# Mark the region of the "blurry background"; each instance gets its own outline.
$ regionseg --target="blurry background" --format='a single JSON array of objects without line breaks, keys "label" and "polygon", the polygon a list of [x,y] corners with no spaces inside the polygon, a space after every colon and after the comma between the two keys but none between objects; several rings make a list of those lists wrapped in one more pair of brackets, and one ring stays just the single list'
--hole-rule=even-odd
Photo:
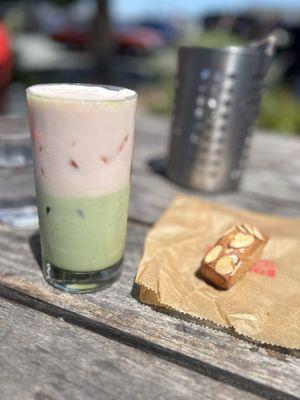
[{"label": "blurry background", "polygon": [[267,89],[263,100],[259,124],[261,128],[274,130],[286,133],[300,134],[300,0],[227,0],[196,0],[192,1],[180,0],[63,0],[41,1],[30,0],[10,1],[0,0],[0,114],[5,115],[24,115],[26,111],[24,88],[29,85],[41,82],[98,82],[130,87],[138,90],[142,107],[150,112],[168,114],[171,110],[173,98],[173,82],[176,65],[176,49],[178,45],[223,46],[232,44],[241,45],[275,31],[278,43],[278,50],[267,80]]}]

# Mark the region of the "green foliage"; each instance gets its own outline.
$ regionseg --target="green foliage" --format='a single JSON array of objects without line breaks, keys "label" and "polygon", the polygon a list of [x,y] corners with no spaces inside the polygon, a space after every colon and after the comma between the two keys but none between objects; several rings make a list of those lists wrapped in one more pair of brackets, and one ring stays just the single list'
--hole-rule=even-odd
[{"label": "green foliage", "polygon": [[266,91],[263,97],[258,125],[264,129],[269,129],[282,132],[283,133],[293,133],[300,134],[300,102],[296,100],[289,88],[285,87],[276,87],[278,88],[273,88]]},{"label": "green foliage", "polygon": [[160,79],[159,85],[159,91],[160,91],[159,95],[154,96],[154,98],[152,97],[148,103],[148,106],[150,110],[151,111],[158,114],[167,114],[171,113],[174,97],[174,80],[165,78],[166,79]]},{"label": "green foliage", "polygon": [[181,44],[192,46],[208,47],[215,48],[220,48],[228,46],[242,46],[246,43],[243,39],[236,35],[235,35],[228,31],[220,29],[216,30],[208,30],[200,34],[198,34],[189,38],[185,38]]}]

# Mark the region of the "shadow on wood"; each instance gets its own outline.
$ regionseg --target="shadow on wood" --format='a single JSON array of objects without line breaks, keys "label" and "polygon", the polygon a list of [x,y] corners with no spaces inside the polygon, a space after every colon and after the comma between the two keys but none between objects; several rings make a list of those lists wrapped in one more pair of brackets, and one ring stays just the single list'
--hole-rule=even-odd
[{"label": "shadow on wood", "polygon": [[160,158],[156,159],[151,159],[147,161],[147,165],[150,167],[153,172],[162,176],[166,178],[167,180],[166,171],[166,160],[163,158]]},{"label": "shadow on wood", "polygon": [[191,188],[188,182],[184,183],[178,183],[167,176],[167,169],[166,164],[167,160],[164,158],[155,158],[147,161],[147,164],[151,171],[152,172],[160,176],[165,179],[170,183],[174,185],[181,191],[188,194],[195,195],[199,195],[203,198],[212,199],[217,195],[228,194],[236,195],[235,194],[239,193],[239,190],[228,190],[217,192],[213,192],[207,191],[203,189],[195,189]]},{"label": "shadow on wood", "polygon": [[252,344],[258,347],[251,350],[254,351],[259,351],[259,347],[263,347],[275,357],[280,360],[285,361],[285,355],[291,355],[298,358],[300,357],[300,351],[293,349],[289,349],[278,346],[273,345],[256,341],[246,336],[240,334],[236,332],[231,328],[222,327],[215,323],[209,320],[196,318],[186,314],[170,309],[158,306],[142,303],[139,296],[140,291],[140,287],[134,282],[131,292],[131,296],[141,304],[144,306],[152,308],[154,311],[162,313],[171,316],[176,319],[183,320],[189,323],[201,325],[217,331],[220,331],[231,335],[250,344]]},{"label": "shadow on wood", "polygon": [[39,267],[42,271],[42,261],[41,252],[40,235],[38,231],[37,230],[34,234],[29,237],[29,242],[30,248]]}]

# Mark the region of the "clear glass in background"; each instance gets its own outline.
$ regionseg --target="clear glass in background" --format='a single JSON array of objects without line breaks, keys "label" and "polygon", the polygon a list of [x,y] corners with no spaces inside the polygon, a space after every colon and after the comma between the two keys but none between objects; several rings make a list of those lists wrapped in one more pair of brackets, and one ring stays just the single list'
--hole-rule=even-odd
[{"label": "clear glass in background", "polygon": [[53,286],[72,293],[92,292],[108,285],[118,277],[124,253],[129,196],[130,176],[132,157],[136,95],[134,91],[115,87],[74,84],[33,85],[27,89],[27,97],[34,162],[35,179],[40,229],[43,270],[44,277]]},{"label": "clear glass in background", "polygon": [[22,117],[8,116],[4,116],[0,118],[0,185],[1,189],[0,200],[0,223],[5,224],[17,229],[33,229],[38,227],[37,209],[35,204],[33,178],[32,177],[32,163],[33,165],[30,137],[27,119]]},{"label": "clear glass in background", "polygon": [[0,117],[0,168],[21,168],[33,165],[29,131],[26,120],[21,117]]}]

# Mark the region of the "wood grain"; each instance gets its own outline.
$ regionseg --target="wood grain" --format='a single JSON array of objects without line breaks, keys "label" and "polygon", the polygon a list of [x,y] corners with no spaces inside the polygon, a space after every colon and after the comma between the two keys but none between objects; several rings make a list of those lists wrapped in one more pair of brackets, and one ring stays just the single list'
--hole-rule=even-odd
[{"label": "wood grain", "polygon": [[[43,281],[37,260],[39,244],[36,237],[32,237],[32,232],[15,232],[4,226],[0,227],[0,294],[17,302],[66,320],[93,332],[138,349],[152,353],[190,370],[189,375],[194,370],[206,376],[269,399],[296,398],[300,392],[300,365],[295,352],[289,353],[251,343],[215,329],[207,323],[183,319],[172,313],[161,312],[140,304],[135,298],[136,294],[132,287],[146,232],[177,192],[183,190],[166,179],[163,174],[155,172],[161,163],[153,162],[164,157],[167,150],[168,130],[168,120],[140,114],[137,125],[135,155],[133,169],[130,214],[131,220],[138,222],[129,224],[127,248],[123,274],[120,280],[110,288],[93,295],[72,296],[53,289]],[[249,163],[240,191],[203,197],[216,201],[253,210],[300,217],[300,199],[299,160],[300,140],[293,137],[260,134],[254,137]],[[0,206],[24,201],[32,202],[34,198],[32,172],[28,169],[19,173],[2,171],[0,175],[1,195]],[[36,399],[48,397],[37,394]]]},{"label": "wood grain", "polygon": [[44,282],[29,242],[37,255],[39,244],[36,238],[31,238],[28,233],[17,233],[7,229],[0,229],[0,291],[1,295],[56,316],[113,339],[150,352],[179,364],[198,371],[205,375],[267,398],[285,398],[285,396],[297,396],[300,390],[300,378],[300,361],[290,355],[258,346],[239,339],[227,333],[212,329],[205,324],[176,318],[170,314],[163,313],[141,304],[132,295],[132,287],[137,265],[142,249],[143,238],[147,230],[145,227],[130,223],[128,235],[127,250],[122,278],[111,287],[95,294],[74,296],[55,290]]},{"label": "wood grain", "polygon": [[[201,197],[197,194],[179,187],[173,183],[168,181],[165,177],[158,175],[141,173],[135,172],[133,176],[132,185],[129,215],[132,220],[139,221],[152,225],[170,203],[177,193],[182,192]],[[292,217],[300,217],[300,208],[297,203],[283,201],[271,198],[267,199],[263,196],[259,196],[251,193],[234,193],[229,193],[218,194],[210,196],[202,194],[201,198],[223,204],[232,207],[243,208],[257,212],[261,212],[269,214],[275,214]]]},{"label": "wood grain", "polygon": [[248,394],[230,386],[213,380],[145,352],[124,345],[67,323],[64,321],[24,307],[16,305],[2,299],[0,303],[0,347],[1,351],[0,374],[1,398],[18,400],[83,399],[172,399],[193,399],[201,395],[206,399],[241,399],[259,399],[256,395]]}]

